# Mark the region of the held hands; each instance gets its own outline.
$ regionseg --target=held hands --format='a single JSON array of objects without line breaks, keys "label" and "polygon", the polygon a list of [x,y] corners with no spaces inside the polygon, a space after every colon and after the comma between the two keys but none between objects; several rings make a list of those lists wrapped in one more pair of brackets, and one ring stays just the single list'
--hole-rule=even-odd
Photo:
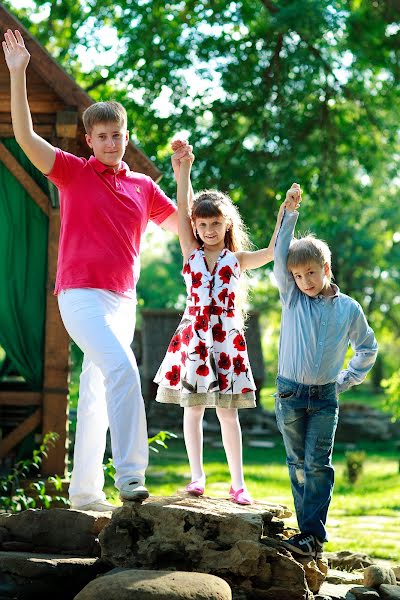
[{"label": "held hands", "polygon": [[290,189],[287,191],[284,203],[283,204],[284,208],[289,212],[293,212],[300,207],[302,191],[298,183],[293,183]]},{"label": "held hands", "polygon": [[30,55],[25,46],[21,33],[17,30],[13,33],[9,28],[4,35],[4,40],[2,44],[6,62],[10,72],[25,71],[30,59]]},{"label": "held hands", "polygon": [[174,153],[171,157],[172,166],[174,171],[175,178],[178,179],[181,164],[186,164],[190,167],[194,160],[194,156],[192,152],[192,146],[185,140],[176,139],[171,143],[171,147]]}]

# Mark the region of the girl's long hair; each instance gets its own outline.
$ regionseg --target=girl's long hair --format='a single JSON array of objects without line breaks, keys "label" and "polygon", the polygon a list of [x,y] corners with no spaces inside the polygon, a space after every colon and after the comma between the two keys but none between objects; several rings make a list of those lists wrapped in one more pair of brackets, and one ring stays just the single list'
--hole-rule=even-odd
[{"label": "girl's long hair", "polygon": [[[244,223],[237,208],[233,203],[229,196],[217,190],[206,190],[199,191],[195,196],[192,207],[191,217],[194,233],[199,244],[202,245],[203,243],[195,228],[195,221],[197,218],[224,217],[229,224],[225,236],[224,242],[226,248],[235,253],[252,249],[253,245],[250,240],[247,228]],[[242,272],[239,287],[239,292],[236,301],[236,310],[243,326],[247,318],[246,307],[248,300],[248,280],[246,272]]]}]

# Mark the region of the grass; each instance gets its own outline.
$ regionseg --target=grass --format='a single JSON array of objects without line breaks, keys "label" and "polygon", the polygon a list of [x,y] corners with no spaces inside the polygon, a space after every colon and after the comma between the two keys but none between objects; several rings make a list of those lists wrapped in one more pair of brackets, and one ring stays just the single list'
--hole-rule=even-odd
[{"label": "grass", "polygon": [[[351,550],[365,553],[375,558],[400,562],[400,492],[399,453],[394,443],[358,444],[357,449],[364,450],[367,456],[362,474],[356,484],[349,484],[346,479],[346,444],[336,445],[334,459],[336,473],[336,482],[327,525],[331,541],[326,544],[326,551]],[[244,438],[244,463],[247,484],[255,499],[284,504],[294,511],[283,446],[280,439],[274,439],[275,447],[266,449],[249,447]],[[152,453],[147,475],[147,485],[152,495],[173,495],[182,490],[190,477],[183,439],[169,440],[167,450],[161,450],[159,454]],[[212,497],[227,497],[230,478],[223,449],[213,447],[209,441],[205,446],[204,459],[207,476],[207,494]],[[105,490],[111,501],[117,502],[117,493],[110,480]],[[286,521],[287,526],[296,527],[296,520],[294,516]]]}]

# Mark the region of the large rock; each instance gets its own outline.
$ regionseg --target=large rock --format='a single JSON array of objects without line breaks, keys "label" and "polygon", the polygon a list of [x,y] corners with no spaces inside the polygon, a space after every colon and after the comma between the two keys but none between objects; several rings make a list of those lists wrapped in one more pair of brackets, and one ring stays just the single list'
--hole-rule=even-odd
[{"label": "large rock", "polygon": [[131,600],[135,599],[140,600],[232,600],[232,595],[229,585],[222,579],[211,575],[201,573],[136,570],[116,570],[91,582],[76,596],[74,600]]},{"label": "large rock", "polygon": [[166,498],[153,497],[141,504],[126,502],[122,508],[114,512],[112,519],[99,536],[103,559],[115,567],[123,567],[131,569],[158,569],[190,571],[213,574],[226,580],[234,590],[240,590],[252,598],[267,600],[289,598],[293,600],[312,598],[306,579],[304,568],[275,540],[270,544],[268,540],[284,528],[280,519],[290,516],[290,511],[283,506],[260,503],[250,506],[239,506],[227,500],[204,498],[174,497]]},{"label": "large rock", "polygon": [[97,559],[72,556],[66,556],[39,554],[32,554],[17,552],[0,552],[0,596],[2,600],[6,598],[24,600],[35,600],[39,598],[57,598],[57,600],[69,600],[99,574],[104,572],[104,565]]},{"label": "large rock", "polygon": [[396,578],[395,574],[391,568],[385,567],[375,564],[367,567],[364,571],[364,584],[366,587],[377,588],[382,584],[396,585]]},{"label": "large rock", "polygon": [[20,513],[10,514],[0,514],[0,527],[3,532],[2,550],[16,550],[45,553],[70,554],[89,557],[99,556],[100,550],[98,539],[99,532],[110,521],[111,513],[106,513],[85,512],[73,510],[57,509],[43,510],[31,509]]}]

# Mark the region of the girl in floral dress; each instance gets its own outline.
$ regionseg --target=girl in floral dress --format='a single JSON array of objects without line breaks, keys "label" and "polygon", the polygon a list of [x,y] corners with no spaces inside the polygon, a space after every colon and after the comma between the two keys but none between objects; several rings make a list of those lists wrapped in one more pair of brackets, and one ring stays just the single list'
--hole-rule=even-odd
[{"label": "girl in floral dress", "polygon": [[[237,504],[252,504],[253,500],[245,486],[242,461],[242,438],[237,408],[255,408],[255,387],[243,332],[243,310],[240,306],[241,287],[241,273],[247,269],[260,267],[273,260],[273,251],[276,235],[281,221],[284,203],[279,212],[276,226],[268,248],[252,252],[246,250],[250,245],[241,217],[229,197],[219,191],[207,190],[199,193],[191,204],[190,171],[194,156],[181,160],[177,191],[179,237],[183,256],[183,275],[187,290],[187,304],[181,321],[171,340],[165,357],[154,380],[159,386],[156,398],[158,402],[180,404],[184,409],[184,437],[191,470],[191,481],[185,489],[190,495],[203,496],[206,478],[203,467],[203,417],[206,406],[215,408],[221,426],[222,438],[232,480],[229,495]],[[175,152],[183,142],[175,141],[172,146]]]}]

